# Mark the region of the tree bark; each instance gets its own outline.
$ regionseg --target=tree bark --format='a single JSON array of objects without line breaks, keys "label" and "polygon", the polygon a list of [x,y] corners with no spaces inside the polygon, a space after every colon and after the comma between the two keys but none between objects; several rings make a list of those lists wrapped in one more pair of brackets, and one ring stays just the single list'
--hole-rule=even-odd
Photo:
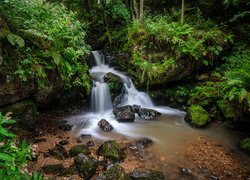
[{"label": "tree bark", "polygon": [[138,19],[139,17],[138,8],[136,0],[133,0],[133,5],[135,14],[135,18]]},{"label": "tree bark", "polygon": [[139,16],[141,22],[143,19],[143,12],[144,0],[140,0],[140,18]]},{"label": "tree bark", "polygon": [[182,4],[181,15],[181,25],[183,25],[184,21],[184,0],[182,0]]}]

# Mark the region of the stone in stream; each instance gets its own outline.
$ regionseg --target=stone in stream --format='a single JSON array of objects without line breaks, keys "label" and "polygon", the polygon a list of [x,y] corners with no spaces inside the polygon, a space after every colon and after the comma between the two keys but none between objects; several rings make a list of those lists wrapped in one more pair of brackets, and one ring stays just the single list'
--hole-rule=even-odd
[{"label": "stone in stream", "polygon": [[116,119],[120,122],[133,122],[135,119],[135,114],[132,106],[128,105],[126,106],[116,108],[113,110],[113,114],[114,114]]},{"label": "stone in stream", "polygon": [[123,167],[119,166],[118,164],[115,164],[113,165],[107,169],[107,171],[97,177],[95,180],[124,180],[126,179],[126,175],[124,170]]},{"label": "stone in stream", "polygon": [[85,155],[81,153],[77,155],[74,159],[74,161],[78,170],[79,174],[86,179],[90,179],[90,177],[91,177],[95,174],[97,167],[98,169],[99,164],[97,160],[89,156]]},{"label": "stone in stream", "polygon": [[97,153],[99,156],[102,156],[106,158],[115,162],[118,162],[124,159],[124,153],[119,146],[115,141],[107,141],[105,142],[98,148]]},{"label": "stone in stream", "polygon": [[94,141],[91,140],[86,143],[87,147],[94,147],[95,145]]},{"label": "stone in stream", "polygon": [[105,119],[101,119],[98,123],[98,125],[102,130],[106,132],[110,132],[113,128],[111,124],[106,120]]},{"label": "stone in stream", "polygon": [[141,108],[138,113],[138,116],[146,120],[150,120],[153,119],[158,116],[162,114],[161,113],[155,110],[146,108]]},{"label": "stone in stream", "polygon": [[58,128],[62,130],[63,131],[70,131],[72,129],[73,125],[68,124],[66,120],[61,120],[63,121],[59,121],[58,124]]},{"label": "stone in stream", "polygon": [[89,150],[87,146],[85,145],[75,145],[77,146],[73,146],[70,150],[69,153],[70,157],[72,157],[76,156],[81,153],[84,154],[89,154]]},{"label": "stone in stream", "polygon": [[139,112],[141,108],[141,106],[139,105],[135,105],[135,104],[132,106],[134,113],[139,113]]},{"label": "stone in stream", "polygon": [[65,140],[62,140],[58,143],[63,146],[64,145],[70,144],[69,143],[69,141],[64,139]]},{"label": "stone in stream", "polygon": [[133,171],[129,173],[129,177],[134,180],[164,180],[164,174],[162,172],[154,170],[148,169],[137,169],[133,170]]},{"label": "stone in stream", "polygon": [[67,158],[68,158],[68,154],[64,147],[58,144],[52,149],[49,149],[48,152],[51,156],[53,156],[58,159],[63,160]]},{"label": "stone in stream", "polygon": [[149,145],[153,143],[151,139],[145,138],[143,138],[136,141],[136,142],[131,144],[127,147],[129,147],[129,149],[133,150],[137,150],[144,149],[149,146]]}]

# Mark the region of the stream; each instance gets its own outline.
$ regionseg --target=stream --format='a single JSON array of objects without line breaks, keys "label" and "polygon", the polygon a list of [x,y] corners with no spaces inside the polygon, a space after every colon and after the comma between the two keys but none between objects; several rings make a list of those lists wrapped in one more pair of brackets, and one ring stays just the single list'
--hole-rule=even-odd
[{"label": "stream", "polygon": [[[71,116],[65,118],[70,124],[74,125],[73,131],[77,132],[78,135],[85,134],[91,134],[97,141],[101,141],[113,139],[124,143],[138,139],[147,137],[153,141],[153,145],[138,154],[137,159],[142,162],[141,166],[153,169],[161,170],[165,175],[166,179],[248,179],[250,176],[236,176],[239,174],[248,174],[250,169],[250,159],[238,149],[238,143],[242,134],[228,130],[222,125],[216,124],[204,129],[195,129],[191,127],[184,121],[185,113],[181,111],[167,107],[159,106],[155,106],[147,93],[138,91],[129,77],[105,64],[105,60],[103,55],[97,51],[92,52],[96,65],[89,71],[93,79],[93,87],[91,97],[91,102],[92,112]],[[152,120],[145,120],[137,115],[134,122],[122,123],[117,121],[113,113],[113,105],[108,85],[105,81],[105,76],[108,72],[118,76],[123,84],[122,97],[120,102],[120,106],[131,105],[138,105],[144,108],[148,108],[153,109],[161,113],[162,115]],[[98,122],[102,119],[106,119],[114,128],[111,132],[105,132],[98,126]]]}]

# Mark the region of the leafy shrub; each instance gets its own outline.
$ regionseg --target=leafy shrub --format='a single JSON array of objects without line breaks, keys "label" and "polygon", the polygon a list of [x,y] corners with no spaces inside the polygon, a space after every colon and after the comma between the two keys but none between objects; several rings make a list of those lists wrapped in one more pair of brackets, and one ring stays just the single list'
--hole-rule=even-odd
[{"label": "leafy shrub", "polygon": [[16,135],[15,135],[9,131],[9,125],[10,125],[16,122],[10,118],[8,114],[4,117],[0,112],[0,168],[0,179],[5,180],[10,180],[14,179],[18,180],[24,172],[22,172],[22,170],[23,166],[27,164],[28,159],[31,159],[32,155],[31,146],[27,144],[25,140],[23,140],[19,145],[16,140]]},{"label": "leafy shrub", "polygon": [[[40,86],[43,87],[47,79],[47,71],[54,71],[58,73],[67,86],[78,85],[84,86],[88,91],[90,87],[87,73],[88,69],[84,59],[90,48],[84,43],[85,31],[83,30],[84,24],[77,21],[76,16],[73,12],[68,12],[64,6],[57,4],[51,4],[43,0],[8,0],[0,3],[0,9],[6,17],[12,28],[11,27],[12,32],[6,29],[6,35],[1,37],[6,37],[10,44],[14,46],[15,56],[14,58],[11,54],[6,54],[5,59],[5,71],[14,71],[23,81],[27,81],[30,79],[37,79]],[[9,63],[15,61],[14,65]]]},{"label": "leafy shrub", "polygon": [[[142,74],[141,83],[146,82],[149,84],[158,80],[160,76],[164,76],[165,72],[172,68],[180,61],[199,61],[206,65],[212,65],[217,58],[221,55],[223,51],[232,40],[232,36],[224,33],[214,26],[205,30],[198,26],[186,24],[182,25],[178,22],[174,22],[167,16],[162,16],[159,15],[155,16],[146,17],[142,23],[137,21],[133,22],[127,29],[126,43],[124,45],[123,49],[131,54],[132,57],[131,66],[139,72],[134,74],[138,77],[137,74]],[[152,57],[152,53],[159,54]]]},{"label": "leafy shrub", "polygon": [[240,148],[248,154],[250,155],[250,138],[247,138],[243,139],[240,143]]},{"label": "leafy shrub", "polygon": [[208,114],[205,109],[204,109],[200,106],[196,105],[192,105],[192,106],[188,108],[188,111],[191,125],[195,126],[196,127],[202,127],[208,124],[211,120]]}]

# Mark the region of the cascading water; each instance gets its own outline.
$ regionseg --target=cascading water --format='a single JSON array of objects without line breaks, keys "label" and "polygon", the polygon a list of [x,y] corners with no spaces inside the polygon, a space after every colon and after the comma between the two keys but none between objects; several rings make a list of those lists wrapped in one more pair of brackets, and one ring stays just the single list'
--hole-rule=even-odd
[{"label": "cascading water", "polygon": [[[99,138],[105,138],[101,134],[100,129],[97,124],[102,119],[107,119],[114,128],[113,132],[115,132],[126,135],[131,136],[137,136],[136,132],[137,130],[132,131],[135,126],[131,126],[131,123],[119,123],[115,118],[112,112],[113,106],[111,99],[109,86],[105,81],[105,75],[110,73],[118,77],[121,81],[123,85],[123,92],[120,104],[120,106],[131,105],[139,105],[144,108],[149,108],[154,109],[164,114],[178,116],[183,116],[183,112],[173,109],[166,107],[159,107],[154,105],[151,99],[147,93],[139,91],[136,89],[131,79],[122,72],[120,72],[112,68],[105,64],[105,60],[103,54],[97,51],[91,51],[94,58],[95,64],[89,71],[93,81],[93,85],[91,93],[91,104],[92,112],[70,118],[68,120],[70,123],[75,125],[75,128],[85,133],[89,133]],[[136,122],[144,122],[144,120],[137,118],[133,124],[136,124]],[[80,129],[84,127],[84,129]]]}]

